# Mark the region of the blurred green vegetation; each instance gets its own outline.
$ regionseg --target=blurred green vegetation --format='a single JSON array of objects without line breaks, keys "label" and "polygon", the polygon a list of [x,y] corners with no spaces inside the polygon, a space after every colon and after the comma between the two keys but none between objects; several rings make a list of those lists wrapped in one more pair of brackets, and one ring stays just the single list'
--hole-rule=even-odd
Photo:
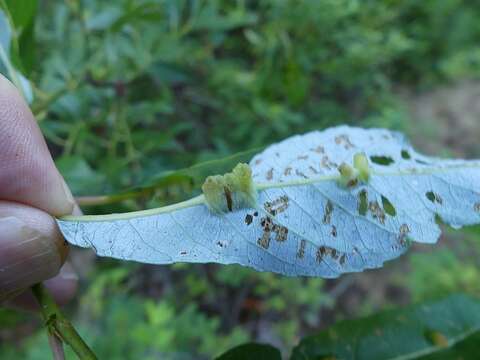
[{"label": "blurred green vegetation", "polygon": [[[34,36],[22,47],[22,68],[34,87],[33,109],[59,167],[76,195],[97,195],[117,192],[145,182],[166,171],[265,145],[293,134],[345,123],[411,131],[413,126],[405,106],[398,96],[398,89],[428,89],[453,81],[480,76],[480,4],[474,0],[426,0],[218,1],[86,0],[42,1],[34,23]],[[67,310],[101,359],[207,359],[247,340],[265,341],[288,351],[304,335],[346,317],[357,316],[413,298],[419,300],[458,290],[480,295],[478,284],[479,261],[455,245],[408,256],[407,264],[393,264],[375,274],[348,275],[338,280],[287,278],[232,266],[199,265],[149,266],[102,259],[81,262],[82,284],[78,300]],[[2,309],[0,316],[0,352],[2,359],[48,359],[50,355],[45,334],[36,318]],[[126,211],[161,205],[190,197],[196,187],[174,182],[152,197],[83,209],[88,213]],[[478,240],[467,243],[478,251]],[[74,250],[73,256],[89,257]],[[374,288],[374,280],[383,286]]]}]

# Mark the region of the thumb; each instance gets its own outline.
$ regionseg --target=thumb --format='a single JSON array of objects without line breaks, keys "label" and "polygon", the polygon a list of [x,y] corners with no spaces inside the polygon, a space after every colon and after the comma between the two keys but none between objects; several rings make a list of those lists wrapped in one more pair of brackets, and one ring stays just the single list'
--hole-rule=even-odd
[{"label": "thumb", "polygon": [[38,209],[17,203],[0,201],[0,302],[10,298],[13,294],[41,281],[48,279],[57,274],[67,255],[67,246],[57,227],[55,220],[48,214]]}]

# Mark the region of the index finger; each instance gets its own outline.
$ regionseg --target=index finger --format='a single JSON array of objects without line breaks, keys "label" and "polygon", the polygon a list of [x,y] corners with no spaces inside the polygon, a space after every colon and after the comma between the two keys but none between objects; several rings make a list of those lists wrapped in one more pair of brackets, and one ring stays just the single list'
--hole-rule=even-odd
[{"label": "index finger", "polygon": [[0,199],[14,201],[35,207],[56,216],[64,215],[72,213],[74,202],[73,198],[62,177],[56,168],[41,132],[27,104],[14,86],[4,77],[0,74]]}]

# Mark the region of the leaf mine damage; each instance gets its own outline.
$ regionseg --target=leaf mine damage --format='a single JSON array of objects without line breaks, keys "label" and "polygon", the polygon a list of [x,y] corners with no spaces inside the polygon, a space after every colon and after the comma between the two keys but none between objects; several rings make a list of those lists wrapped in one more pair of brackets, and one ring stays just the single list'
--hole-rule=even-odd
[{"label": "leaf mine damage", "polygon": [[299,247],[297,252],[296,257],[300,259],[303,259],[305,254],[306,241],[305,239],[301,239]]},{"label": "leaf mine damage", "polygon": [[275,240],[278,242],[286,242],[288,235],[288,228],[274,223],[273,217],[277,215],[283,212],[288,208],[289,204],[289,198],[285,195],[284,195],[270,202],[265,202],[264,207],[265,211],[272,216],[272,217],[268,216],[262,217],[260,220],[260,224],[262,228],[263,232],[260,238],[258,238],[257,242],[262,248],[267,249],[269,248],[272,231],[275,235]]},{"label": "leaf mine damage", "polygon": [[378,220],[382,225],[385,224],[385,211],[382,209],[377,201],[370,201],[369,204],[368,208],[370,211],[373,218]]},{"label": "leaf mine damage", "polygon": [[330,224],[332,213],[334,209],[332,203],[329,199],[325,207],[325,211],[323,219],[323,224],[328,225],[326,224]]},{"label": "leaf mine damage", "polygon": [[335,249],[330,247],[324,246],[320,246],[317,251],[316,255],[316,259],[317,263],[321,263],[327,256],[331,257],[334,260],[338,260],[341,266],[342,265],[344,264],[346,259],[346,255],[341,253]]}]

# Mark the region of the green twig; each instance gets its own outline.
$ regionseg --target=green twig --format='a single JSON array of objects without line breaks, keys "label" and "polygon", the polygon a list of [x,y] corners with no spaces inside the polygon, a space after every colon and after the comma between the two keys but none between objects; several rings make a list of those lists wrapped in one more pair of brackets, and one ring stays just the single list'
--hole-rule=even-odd
[{"label": "green twig", "polygon": [[97,358],[93,352],[83,340],[69,321],[62,313],[52,297],[41,283],[32,286],[32,291],[40,306],[43,317],[50,336],[54,337],[69,345],[81,360],[93,360]]},{"label": "green twig", "polygon": [[47,97],[43,101],[33,104],[32,108],[32,112],[38,121],[38,116],[43,112],[45,112],[49,108],[51,104],[57,101],[58,99],[67,94],[74,91],[80,84],[75,80],[67,80],[65,86],[52,93],[47,95]]}]

